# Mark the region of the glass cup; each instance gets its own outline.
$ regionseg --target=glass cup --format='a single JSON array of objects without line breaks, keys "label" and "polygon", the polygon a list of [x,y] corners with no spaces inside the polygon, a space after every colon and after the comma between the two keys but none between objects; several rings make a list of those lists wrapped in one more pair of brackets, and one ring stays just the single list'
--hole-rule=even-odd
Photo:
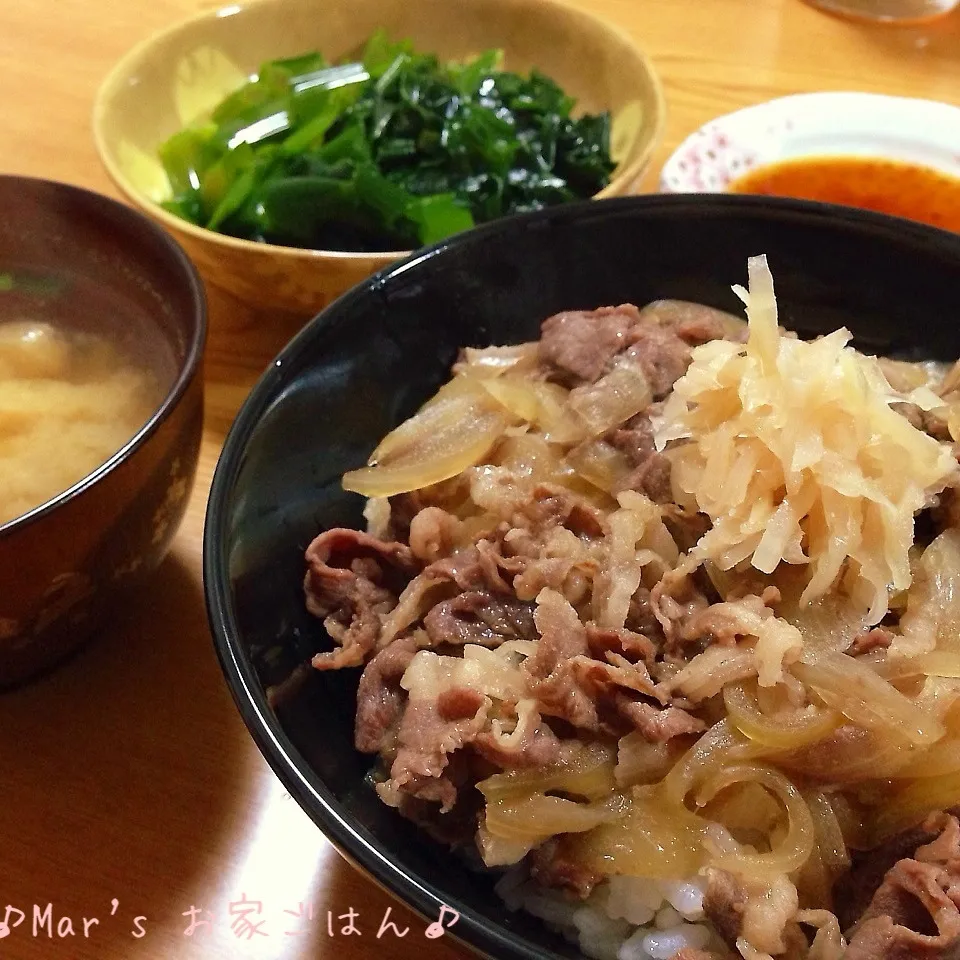
[{"label": "glass cup", "polygon": [[951,12],[960,5],[960,0],[805,0],[810,4],[827,12],[859,20],[896,24],[919,23],[935,19]]}]

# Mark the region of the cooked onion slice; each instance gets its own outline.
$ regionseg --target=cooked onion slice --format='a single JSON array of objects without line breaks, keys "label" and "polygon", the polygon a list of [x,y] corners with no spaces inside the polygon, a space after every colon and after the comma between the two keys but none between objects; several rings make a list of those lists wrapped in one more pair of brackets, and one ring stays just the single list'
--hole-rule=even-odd
[{"label": "cooked onion slice", "polygon": [[639,787],[634,789],[633,796],[625,799],[625,809],[617,819],[603,824],[590,832],[569,838],[567,852],[574,861],[588,868],[606,874],[677,879],[690,879],[705,863],[703,840],[707,822],[681,806],[668,802],[657,787]]},{"label": "cooked onion slice", "polygon": [[911,779],[923,779],[942,776],[960,772],[960,738],[952,737],[944,739],[920,754],[917,758],[899,769],[896,774],[897,778]]},{"label": "cooked onion slice", "polygon": [[458,361],[454,366],[453,371],[456,376],[465,374],[485,378],[495,378],[507,373],[531,372],[536,368],[539,354],[539,342],[533,341],[510,346],[493,346],[485,348],[464,348]]},{"label": "cooked onion slice", "polygon": [[960,652],[948,651],[933,651],[910,660],[901,662],[906,666],[914,668],[920,673],[930,676],[946,678],[960,678]]},{"label": "cooked onion slice", "polygon": [[878,844],[904,830],[917,825],[932,811],[950,809],[960,803],[960,772],[956,772],[920,779],[908,783],[898,791],[886,795],[882,804],[876,808],[874,821],[872,825],[872,839],[874,844]]},{"label": "cooked onion slice", "polygon": [[677,691],[690,700],[697,702],[710,698],[721,692],[725,685],[755,675],[757,671],[756,655],[752,649],[714,645],[697,655],[670,680],[667,686],[669,691]]},{"label": "cooked onion slice", "polygon": [[499,379],[487,379],[480,381],[482,388],[499,404],[515,418],[538,429],[543,438],[552,443],[573,444],[584,437],[583,427],[567,406],[568,391],[557,384],[513,376],[506,376]]},{"label": "cooked onion slice", "polygon": [[625,455],[606,441],[596,438],[577,445],[566,454],[566,461],[581,477],[605,492],[612,493],[621,487],[631,471],[631,467]]},{"label": "cooked onion slice", "polygon": [[504,797],[487,803],[485,817],[486,828],[491,835],[508,840],[523,840],[560,834],[581,833],[592,829],[604,822],[617,817],[617,811],[602,805],[583,804],[559,797],[535,794],[524,797]]},{"label": "cooked onion slice", "polygon": [[648,380],[639,364],[625,356],[620,356],[610,371],[595,383],[575,388],[570,392],[569,401],[570,406],[583,422],[591,436],[595,436],[603,433],[646,409],[653,397]]},{"label": "cooked onion slice", "polygon": [[671,803],[682,805],[690,791],[723,768],[730,761],[742,758],[750,745],[748,740],[724,718],[710,728],[682,757],[663,780],[662,785],[665,795]]},{"label": "cooked onion slice", "polygon": [[829,651],[824,651],[791,666],[793,674],[822,698],[827,705],[839,711],[855,723],[865,728],[884,733],[915,744],[930,744],[943,737],[944,727],[939,720],[880,677],[866,665],[847,655]]},{"label": "cooked onion slice", "polygon": [[555,383],[507,376],[497,380],[483,380],[480,385],[493,399],[512,415],[537,429],[547,442],[560,444],[575,444],[585,437],[583,426],[570,410],[568,404],[569,391]]},{"label": "cooked onion slice", "polygon": [[388,497],[448,480],[481,461],[500,437],[508,424],[506,412],[472,378],[460,377],[450,382],[416,414],[389,434],[373,453],[368,467],[346,473],[343,478],[343,488],[370,497]]},{"label": "cooked onion slice", "polygon": [[476,843],[484,864],[488,867],[508,866],[519,862],[531,850],[542,842],[545,838],[539,836],[520,840],[510,840],[495,836],[486,828],[485,822],[481,818],[476,835]]},{"label": "cooked onion slice", "polygon": [[835,878],[850,866],[850,858],[842,828],[833,806],[826,794],[818,791],[810,791],[803,796],[811,815],[819,854],[822,862]]},{"label": "cooked onion slice", "polygon": [[617,763],[614,771],[617,784],[621,787],[655,784],[662,780],[679,758],[684,749],[685,740],[681,738],[673,738],[667,742],[650,743],[638,730],[622,737],[618,743]]},{"label": "cooked onion slice", "polygon": [[919,748],[902,738],[848,724],[844,724],[824,739],[796,749],[777,754],[774,759],[778,766],[800,774],[816,782],[836,784],[854,784],[886,777],[892,777],[916,756]]},{"label": "cooked onion slice", "polygon": [[752,740],[762,745],[782,749],[792,749],[820,740],[832,733],[842,723],[842,715],[837,711],[812,705],[801,708],[769,714],[762,711],[757,700],[755,683],[744,682],[726,686],[723,691],[724,702],[729,716],[736,728]]},{"label": "cooked onion slice", "polygon": [[778,605],[778,614],[799,629],[802,635],[805,649],[822,649],[842,652],[849,648],[854,639],[867,628],[867,608],[840,594],[830,594],[817,601],[801,605],[799,599],[802,587],[793,576],[786,581],[786,588],[782,587],[785,578],[778,577],[777,584],[783,595],[782,603]]},{"label": "cooked onion slice", "polygon": [[891,656],[914,657],[936,651],[951,651],[955,656],[960,653],[960,530],[951,528],[938,535],[923,552],[915,567],[914,581],[907,594],[907,608],[900,620],[900,636],[895,639],[890,648]]},{"label": "cooked onion slice", "polygon": [[789,873],[800,868],[811,854],[814,841],[814,827],[810,812],[797,788],[781,773],[773,768],[756,764],[737,764],[726,767],[711,777],[697,792],[696,799],[698,806],[703,807],[712,800],[723,790],[737,783],[756,782],[778,798],[787,813],[788,829],[778,844],[771,843],[771,851],[763,853],[751,852],[742,848],[732,852],[716,852],[711,864],[739,875],[744,874],[755,876],[761,873],[771,875]]},{"label": "cooked onion slice", "polygon": [[489,803],[501,799],[537,793],[560,792],[573,796],[581,796],[589,800],[595,800],[607,796],[614,788],[614,769],[616,757],[614,747],[598,742],[579,745],[574,755],[546,768],[515,770],[490,776],[476,785]]}]

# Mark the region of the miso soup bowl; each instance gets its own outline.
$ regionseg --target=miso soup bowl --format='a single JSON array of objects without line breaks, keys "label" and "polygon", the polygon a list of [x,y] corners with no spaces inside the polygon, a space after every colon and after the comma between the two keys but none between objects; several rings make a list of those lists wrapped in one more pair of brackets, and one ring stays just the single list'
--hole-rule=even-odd
[{"label": "miso soup bowl", "polygon": [[[26,513],[0,525],[0,687],[17,684],[55,665],[96,633],[120,602],[144,582],[166,553],[183,516],[196,471],[202,427],[203,397],[201,362],[206,330],[206,309],[202,285],[194,267],[175,241],[143,215],[106,197],[65,184],[14,176],[0,176],[0,273],[15,271],[39,272],[62,282],[63,309],[47,307],[66,328],[103,335],[159,379],[163,398],[142,427],[102,465],[68,489]],[[78,292],[84,287],[98,291],[95,304]]]}]

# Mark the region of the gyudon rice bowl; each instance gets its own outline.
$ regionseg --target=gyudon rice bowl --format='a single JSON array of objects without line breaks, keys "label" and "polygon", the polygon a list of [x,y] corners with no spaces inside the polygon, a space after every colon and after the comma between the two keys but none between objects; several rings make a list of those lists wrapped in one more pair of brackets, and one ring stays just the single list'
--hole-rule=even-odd
[{"label": "gyudon rice bowl", "polygon": [[382,800],[485,868],[502,872],[497,889],[510,908],[531,910],[595,957],[624,960],[787,957],[820,960],[960,956],[960,727],[960,519],[955,441],[960,439],[960,371],[864,356],[843,329],[808,343],[779,328],[772,280],[763,257],[749,263],[746,322],[702,305],[669,301],[561,313],[545,320],[537,343],[463,350],[447,385],[380,444],[366,467],[343,476],[344,487],[367,496],[367,531],[327,529],[307,549],[306,603],[337,644],[312,659],[317,670],[364,667],[357,695],[355,746],[376,758],[370,780]]}]

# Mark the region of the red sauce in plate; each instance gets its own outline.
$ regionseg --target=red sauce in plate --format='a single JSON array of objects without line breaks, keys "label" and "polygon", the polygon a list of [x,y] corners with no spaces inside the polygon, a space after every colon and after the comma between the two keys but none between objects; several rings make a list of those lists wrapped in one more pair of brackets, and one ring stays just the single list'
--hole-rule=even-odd
[{"label": "red sauce in plate", "polygon": [[921,165],[879,158],[818,156],[791,160],[756,167],[732,182],[727,189],[736,193],[786,196],[834,203],[862,208],[911,219],[960,233],[960,178]]}]

